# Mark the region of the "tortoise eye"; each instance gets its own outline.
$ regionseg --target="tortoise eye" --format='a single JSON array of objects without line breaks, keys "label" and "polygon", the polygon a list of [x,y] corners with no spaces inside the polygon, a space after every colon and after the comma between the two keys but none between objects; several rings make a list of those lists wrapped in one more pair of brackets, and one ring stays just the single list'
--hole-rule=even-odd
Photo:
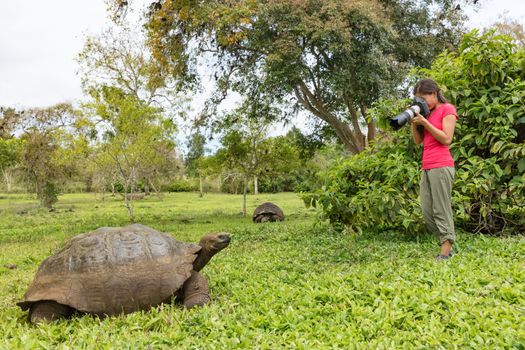
[{"label": "tortoise eye", "polygon": [[222,241],[228,241],[230,238],[230,236],[226,234],[222,234],[217,237]]}]

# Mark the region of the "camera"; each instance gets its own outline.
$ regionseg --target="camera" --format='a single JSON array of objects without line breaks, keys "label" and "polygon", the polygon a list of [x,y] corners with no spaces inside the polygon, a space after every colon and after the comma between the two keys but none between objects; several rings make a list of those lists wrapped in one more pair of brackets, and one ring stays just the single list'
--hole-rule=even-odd
[{"label": "camera", "polygon": [[430,113],[428,105],[424,99],[420,97],[415,97],[410,107],[390,120],[390,124],[394,130],[398,130],[405,124],[413,118],[417,113],[421,114],[425,119]]}]

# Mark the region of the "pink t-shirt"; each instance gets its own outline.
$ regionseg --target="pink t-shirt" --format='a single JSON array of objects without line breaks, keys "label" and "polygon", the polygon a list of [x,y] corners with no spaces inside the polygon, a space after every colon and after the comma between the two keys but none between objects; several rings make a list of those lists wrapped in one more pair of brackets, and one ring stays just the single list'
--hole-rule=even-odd
[{"label": "pink t-shirt", "polygon": [[[422,165],[422,169],[425,170],[443,167],[454,167],[454,162],[449,150],[448,145],[443,145],[438,141],[425,129],[424,131]],[[443,118],[449,115],[454,115],[458,119],[456,109],[453,104],[446,103],[437,107],[433,110],[428,118],[428,121],[439,130],[443,130]]]}]

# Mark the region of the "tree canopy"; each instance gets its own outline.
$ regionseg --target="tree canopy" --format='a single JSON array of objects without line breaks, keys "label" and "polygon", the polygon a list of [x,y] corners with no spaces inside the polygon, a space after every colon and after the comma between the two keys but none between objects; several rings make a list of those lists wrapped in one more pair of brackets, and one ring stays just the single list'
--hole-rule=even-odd
[{"label": "tree canopy", "polygon": [[368,107],[380,97],[393,93],[401,84],[408,69],[415,66],[428,67],[434,57],[446,48],[452,49],[458,42],[463,29],[463,16],[458,1],[450,0],[427,1],[411,0],[398,1],[386,0],[353,1],[345,0],[316,1],[310,0],[239,0],[235,1],[159,0],[151,4],[147,20],[148,39],[153,56],[164,69],[191,86],[197,81],[199,62],[207,63],[207,69],[212,69],[217,82],[216,102],[225,96],[227,91],[236,91],[249,98],[277,105],[282,109],[305,110],[331,126],[348,151],[355,153],[362,151],[375,136],[376,128],[374,121],[368,115]]}]

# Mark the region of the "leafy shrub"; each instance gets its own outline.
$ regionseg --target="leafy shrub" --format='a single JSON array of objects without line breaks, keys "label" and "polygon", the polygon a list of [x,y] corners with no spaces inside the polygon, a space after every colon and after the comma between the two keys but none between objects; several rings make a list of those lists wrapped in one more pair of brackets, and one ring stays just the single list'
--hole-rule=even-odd
[{"label": "leafy shrub", "polygon": [[181,179],[173,181],[170,185],[167,186],[166,190],[170,192],[187,192],[198,191],[199,189],[199,185],[198,180],[196,181],[194,180]]},{"label": "leafy shrub", "polygon": [[319,206],[322,210],[322,218],[327,219],[334,225],[343,225],[357,231],[374,228],[382,229],[395,228],[403,228],[410,231],[418,230],[422,220],[419,205],[417,200],[419,169],[418,159],[420,152],[412,145],[407,130],[403,130],[401,138],[379,143],[365,151],[351,157],[329,170],[325,176],[326,185],[319,191],[312,194],[302,195],[307,206]]},{"label": "leafy shrub", "polygon": [[[113,183],[113,188],[116,193],[124,193],[124,186],[121,181],[117,181]],[[144,192],[145,188],[144,183],[141,181],[137,181],[133,190],[135,192]],[[128,192],[130,192],[130,190],[128,187]]]},{"label": "leafy shrub", "polygon": [[40,200],[42,206],[46,208],[51,209],[53,205],[54,204],[58,201],[58,197],[59,191],[58,186],[54,183],[47,181],[46,182],[42,188],[37,192],[37,195]]},{"label": "leafy shrub", "polygon": [[[453,191],[453,206],[456,216],[456,225],[471,231],[494,233],[505,231],[516,234],[525,230],[525,49],[512,43],[511,39],[491,32],[481,35],[474,31],[464,37],[457,53],[446,52],[437,58],[430,69],[422,69],[414,73],[418,77],[431,77],[444,89],[451,102],[456,105],[460,117],[453,142],[450,148],[456,163],[456,179]],[[326,177],[326,185],[322,190],[304,196],[306,203],[321,207],[323,217],[334,223],[340,223],[354,228],[373,227],[418,230],[422,221],[418,200],[418,185],[420,156],[411,141],[408,126],[398,132],[383,136],[382,140],[368,150],[352,157],[329,171]],[[374,110],[382,126],[401,102],[383,101]]]},{"label": "leafy shrub", "polygon": [[525,48],[516,46],[509,37],[496,35],[493,31],[480,36],[474,31],[465,36],[458,53],[444,53],[434,63],[431,70],[421,70],[420,74],[430,76],[447,88],[447,95],[456,106],[460,117],[455,136],[455,142],[451,147],[458,171],[454,194],[457,204],[456,208],[462,225],[471,230],[488,233],[495,233],[505,230],[521,232],[525,229],[525,55]]},{"label": "leafy shrub", "polygon": [[276,176],[269,176],[261,177],[259,183],[258,191],[266,193],[291,192],[306,178],[304,169],[300,169],[284,174],[280,174]]}]

